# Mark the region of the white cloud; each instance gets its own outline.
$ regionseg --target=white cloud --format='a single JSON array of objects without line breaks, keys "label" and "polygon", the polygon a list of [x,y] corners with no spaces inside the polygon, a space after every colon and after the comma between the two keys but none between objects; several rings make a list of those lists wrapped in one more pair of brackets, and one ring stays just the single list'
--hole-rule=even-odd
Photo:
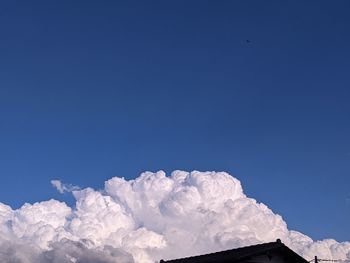
[{"label": "white cloud", "polygon": [[75,191],[80,189],[79,187],[68,184],[64,184],[59,180],[51,180],[52,187],[53,185],[60,193],[69,192]]},{"label": "white cloud", "polygon": [[331,239],[316,241],[296,231],[289,230],[282,217],[274,213],[265,205],[245,195],[238,180],[224,172],[192,172],[174,171],[168,178],[163,171],[157,173],[145,172],[133,181],[115,177],[105,182],[105,188],[99,192],[90,188],[82,189],[53,180],[52,183],[59,192],[72,192],[76,200],[76,207],[70,208],[65,203],[53,200],[32,204],[26,204],[17,210],[0,203],[0,262],[45,262],[132,262],[132,256],[136,263],[154,262],[162,258],[167,259],[205,253],[276,240],[280,237],[284,243],[308,259],[312,259],[316,255],[322,258],[335,259],[350,259],[350,242],[339,243]]}]

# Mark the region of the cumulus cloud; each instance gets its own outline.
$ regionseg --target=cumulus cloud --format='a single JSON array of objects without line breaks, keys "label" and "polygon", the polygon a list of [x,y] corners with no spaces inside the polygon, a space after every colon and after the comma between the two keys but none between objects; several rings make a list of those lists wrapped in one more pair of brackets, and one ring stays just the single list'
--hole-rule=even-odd
[{"label": "cumulus cloud", "polygon": [[306,258],[311,259],[316,255],[322,258],[350,260],[350,242],[339,243],[331,239],[316,241],[301,233],[288,229],[286,222],[265,205],[245,195],[238,180],[224,172],[194,172],[175,171],[168,177],[162,170],[156,173],[146,172],[133,180],[116,177],[106,181],[104,189],[98,191],[91,188],[82,189],[62,183],[56,180],[51,182],[59,192],[72,192],[77,204],[72,208],[61,202],[53,200],[32,204],[26,204],[16,210],[0,202],[0,261],[21,263],[34,262],[46,263],[91,262],[151,263],[162,259],[168,259],[212,252],[265,242],[274,241],[279,238],[287,245]]}]

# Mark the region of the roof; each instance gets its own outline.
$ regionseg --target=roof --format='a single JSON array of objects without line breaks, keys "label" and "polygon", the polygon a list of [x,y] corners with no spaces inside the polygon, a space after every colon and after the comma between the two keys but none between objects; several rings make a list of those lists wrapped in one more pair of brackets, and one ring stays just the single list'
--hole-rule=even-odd
[{"label": "roof", "polygon": [[265,243],[256,245],[239,248],[208,254],[203,255],[184,258],[180,259],[168,260],[167,261],[161,260],[161,262],[168,263],[209,263],[218,262],[222,263],[227,262],[238,262],[248,260],[253,256],[277,254],[283,255],[285,262],[302,263],[307,263],[309,262],[296,253],[285,245],[277,238],[276,242]]}]

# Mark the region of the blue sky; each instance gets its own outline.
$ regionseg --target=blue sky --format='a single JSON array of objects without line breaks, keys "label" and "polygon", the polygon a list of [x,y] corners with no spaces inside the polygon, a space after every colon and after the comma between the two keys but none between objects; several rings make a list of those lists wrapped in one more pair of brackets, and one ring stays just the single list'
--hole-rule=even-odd
[{"label": "blue sky", "polygon": [[0,201],[19,208],[24,202],[35,202],[52,198],[72,202],[69,196],[60,195],[49,185],[52,178],[77,185],[101,188],[104,181],[114,176],[135,177],[145,170],[170,172],[175,169],[227,171],[240,179],[247,194],[266,204],[286,220],[290,228],[298,230],[315,238],[333,237],[340,241],[349,239],[350,201],[350,88],[350,18],[348,14],[350,1],[179,1],[160,1],[127,3],[84,1],[2,1],[0,7]]}]

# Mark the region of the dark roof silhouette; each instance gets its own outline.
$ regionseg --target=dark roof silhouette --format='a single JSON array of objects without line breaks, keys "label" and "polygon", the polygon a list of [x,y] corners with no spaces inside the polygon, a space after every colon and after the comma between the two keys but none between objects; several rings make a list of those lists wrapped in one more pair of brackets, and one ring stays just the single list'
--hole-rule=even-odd
[{"label": "dark roof silhouette", "polygon": [[308,263],[308,261],[290,249],[285,245],[278,239],[276,242],[265,243],[256,245],[250,246],[229,250],[208,254],[203,255],[184,258],[171,260],[161,260],[160,263],[212,263],[218,262],[223,263],[242,262],[246,261],[247,262],[256,263],[260,261],[255,260],[250,260],[254,257],[261,256],[266,256],[269,261],[276,255],[280,256],[283,260],[283,262],[290,263]]}]

